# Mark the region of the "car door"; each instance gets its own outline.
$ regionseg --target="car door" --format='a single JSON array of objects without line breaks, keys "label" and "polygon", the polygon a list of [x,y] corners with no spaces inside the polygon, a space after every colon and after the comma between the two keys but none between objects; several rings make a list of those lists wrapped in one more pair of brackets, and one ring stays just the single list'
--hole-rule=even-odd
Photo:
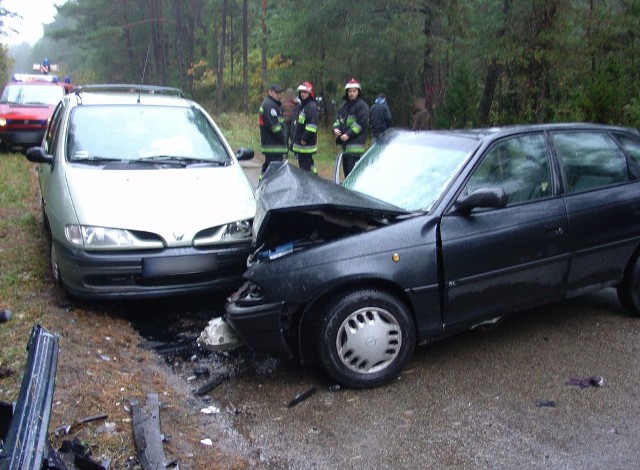
[{"label": "car door", "polygon": [[555,192],[547,144],[543,133],[539,132],[503,139],[488,149],[466,183],[463,194],[481,187],[499,187],[507,194],[507,207],[486,209],[476,208],[469,213],[449,212],[442,217],[440,231],[442,243],[443,307],[443,318],[446,326],[494,316],[536,304],[544,299],[561,296],[568,268],[568,253],[566,240],[567,222],[564,202]]},{"label": "car door", "polygon": [[[640,182],[637,178],[637,169],[629,166],[638,164],[632,159],[627,159],[615,136],[603,130],[564,130],[550,133],[550,137],[563,174],[563,197],[567,208],[568,230],[568,242],[572,248],[572,258],[568,281],[569,290],[579,292],[587,287],[612,284],[620,280],[629,259],[638,245],[640,230]],[[633,145],[633,140],[629,140],[627,146]]]}]

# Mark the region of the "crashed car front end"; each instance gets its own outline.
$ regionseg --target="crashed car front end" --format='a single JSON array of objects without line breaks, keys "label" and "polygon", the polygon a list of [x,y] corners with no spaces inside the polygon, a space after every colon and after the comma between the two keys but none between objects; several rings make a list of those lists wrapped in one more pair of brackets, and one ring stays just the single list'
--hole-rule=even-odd
[{"label": "crashed car front end", "polygon": [[200,344],[210,350],[219,350],[234,346],[237,339],[254,350],[277,356],[290,356],[296,348],[298,314],[324,290],[333,288],[333,283],[344,282],[345,273],[353,269],[354,262],[364,262],[368,255],[365,244],[360,244],[362,252],[348,248],[354,244],[352,238],[378,228],[390,225],[394,218],[407,212],[394,206],[345,189],[330,182],[309,174],[289,165],[283,165],[256,191],[257,210],[254,222],[254,239],[257,249],[249,258],[249,267],[245,274],[246,283],[229,298],[224,318],[214,319],[201,337]]}]

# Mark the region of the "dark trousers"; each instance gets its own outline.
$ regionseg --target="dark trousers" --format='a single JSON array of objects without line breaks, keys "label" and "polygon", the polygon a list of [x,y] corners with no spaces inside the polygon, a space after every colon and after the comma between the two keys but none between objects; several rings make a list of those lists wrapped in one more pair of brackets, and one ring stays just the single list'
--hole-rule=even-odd
[{"label": "dark trousers", "polygon": [[363,154],[343,154],[342,162],[343,164],[343,171],[345,177],[351,172],[355,165],[362,155]]},{"label": "dark trousers", "polygon": [[315,172],[315,166],[313,156],[313,154],[304,154],[296,153],[297,158],[299,167],[304,170],[309,171]]},{"label": "dark trousers", "polygon": [[263,175],[266,171],[268,167],[271,162],[283,162],[284,156],[283,154],[272,154],[266,153],[264,154],[265,160],[261,168],[261,172]]}]

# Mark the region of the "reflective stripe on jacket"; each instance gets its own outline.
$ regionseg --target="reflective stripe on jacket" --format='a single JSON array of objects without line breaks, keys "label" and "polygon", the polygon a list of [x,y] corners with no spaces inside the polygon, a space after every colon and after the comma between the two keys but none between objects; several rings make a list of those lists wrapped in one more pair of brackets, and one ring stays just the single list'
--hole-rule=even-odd
[{"label": "reflective stripe on jacket", "polygon": [[[310,96],[307,100],[300,102],[293,111],[292,120],[292,127],[293,141],[292,150],[297,153],[308,154],[312,154],[317,152],[317,144],[318,114],[317,105],[314,98]],[[302,144],[303,140],[306,143]]]}]

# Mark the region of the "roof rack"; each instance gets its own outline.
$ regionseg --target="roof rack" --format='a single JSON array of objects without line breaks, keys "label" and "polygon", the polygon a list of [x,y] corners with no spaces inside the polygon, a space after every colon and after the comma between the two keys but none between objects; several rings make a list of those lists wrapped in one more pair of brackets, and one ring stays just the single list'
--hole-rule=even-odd
[{"label": "roof rack", "polygon": [[132,84],[92,84],[90,85],[75,86],[74,91],[77,95],[82,92],[119,92],[140,93],[157,94],[177,96],[183,98],[185,97],[184,93],[179,88],[160,86]]}]

